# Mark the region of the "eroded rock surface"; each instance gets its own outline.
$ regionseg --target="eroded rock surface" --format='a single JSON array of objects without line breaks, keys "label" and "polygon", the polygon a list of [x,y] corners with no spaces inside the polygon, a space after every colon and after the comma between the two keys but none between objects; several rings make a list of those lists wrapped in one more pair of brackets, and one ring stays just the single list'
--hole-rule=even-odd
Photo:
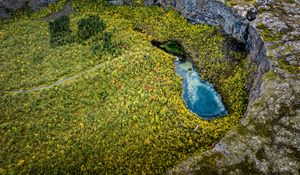
[{"label": "eroded rock surface", "polygon": [[10,18],[10,13],[12,13],[23,8],[28,8],[32,10],[32,11],[36,11],[43,7],[55,2],[57,0],[0,0],[0,20],[2,19],[6,19]]}]

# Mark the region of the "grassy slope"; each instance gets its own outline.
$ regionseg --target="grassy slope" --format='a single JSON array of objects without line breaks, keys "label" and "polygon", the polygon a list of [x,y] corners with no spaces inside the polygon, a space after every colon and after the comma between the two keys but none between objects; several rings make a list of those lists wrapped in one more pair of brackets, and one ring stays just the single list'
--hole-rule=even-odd
[{"label": "grassy slope", "polygon": [[[94,43],[92,38],[84,44],[74,44],[53,48],[49,46],[49,36],[46,22],[29,18],[17,19],[1,26],[0,31],[3,35],[0,47],[0,58],[1,62],[0,71],[1,90],[20,89],[26,89],[54,82],[64,77],[72,75],[100,64],[103,64],[97,70],[63,84],[54,88],[30,93],[6,93],[0,92],[0,173],[34,172],[47,173],[51,174],[55,172],[105,172],[110,174],[135,172],[134,173],[160,174],[181,161],[187,158],[190,154],[210,149],[230,128],[234,126],[242,114],[244,107],[243,71],[235,64],[233,73],[227,75],[228,65],[222,62],[222,53],[220,49],[221,35],[213,28],[202,25],[192,26],[173,11],[165,12],[159,8],[110,7],[106,8],[94,5],[72,3],[77,9],[78,13],[70,17],[72,30],[76,32],[76,22],[81,18],[89,14],[98,14],[108,25],[107,31],[114,31],[114,37],[116,41],[122,40],[124,44],[121,55],[114,57],[110,55],[96,56],[91,53],[90,48]],[[218,89],[225,99],[226,104],[231,114],[226,117],[210,121],[202,120],[187,110],[181,98],[181,81],[174,71],[173,62],[175,58],[152,46],[150,42],[153,38],[162,40],[173,39],[181,41],[186,50],[199,57],[198,65],[202,70],[203,76],[215,83]],[[143,29],[144,33],[134,32],[134,26]],[[199,124],[198,131],[193,130]]]}]

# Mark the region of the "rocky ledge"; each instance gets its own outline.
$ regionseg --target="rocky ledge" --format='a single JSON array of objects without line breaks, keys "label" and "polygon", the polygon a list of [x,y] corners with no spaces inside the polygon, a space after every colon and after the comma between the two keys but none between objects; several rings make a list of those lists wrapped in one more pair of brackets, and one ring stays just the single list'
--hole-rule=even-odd
[{"label": "rocky ledge", "polygon": [[[254,67],[248,80],[247,84],[250,94],[249,102],[246,114],[238,126],[227,133],[213,149],[192,157],[168,172],[170,174],[275,174],[300,174],[300,83],[299,79],[300,49],[300,4],[299,0],[280,0],[276,2],[272,0],[240,1],[228,0],[224,1],[208,0],[144,0],[144,5],[160,5],[166,8],[171,7],[177,10],[188,20],[192,23],[203,23],[221,27],[225,33],[230,34],[239,41],[247,44],[247,48],[249,52],[248,58],[250,61],[249,67]],[[117,5],[126,4],[130,4],[133,0],[111,0],[110,2]]]}]

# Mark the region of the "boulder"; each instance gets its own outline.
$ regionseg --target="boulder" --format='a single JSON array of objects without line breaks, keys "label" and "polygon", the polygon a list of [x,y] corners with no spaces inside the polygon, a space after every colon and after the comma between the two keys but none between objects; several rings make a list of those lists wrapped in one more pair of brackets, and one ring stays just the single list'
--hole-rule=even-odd
[{"label": "boulder", "polygon": [[52,3],[54,3],[56,0],[18,0],[0,0],[0,19],[7,19],[10,17],[9,12],[14,12],[23,8],[28,8],[32,10],[32,11],[36,11],[43,7],[45,7]]},{"label": "boulder", "polygon": [[31,10],[36,11],[43,7],[45,7],[52,3],[53,3],[57,0],[31,0],[28,2],[28,6],[29,6]]},{"label": "boulder", "polygon": [[3,19],[8,19],[10,16],[5,8],[0,8],[0,20]]},{"label": "boulder", "polygon": [[25,6],[27,1],[25,0],[0,0],[0,8],[3,8],[7,10],[15,11],[19,9],[20,9]]}]

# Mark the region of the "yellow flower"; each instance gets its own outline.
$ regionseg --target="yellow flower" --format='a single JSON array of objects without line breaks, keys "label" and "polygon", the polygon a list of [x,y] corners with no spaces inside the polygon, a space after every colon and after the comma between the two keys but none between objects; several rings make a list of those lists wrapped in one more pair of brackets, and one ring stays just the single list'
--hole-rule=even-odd
[{"label": "yellow flower", "polygon": [[84,124],[83,123],[79,123],[80,128],[84,128]]},{"label": "yellow flower", "polygon": [[23,166],[25,162],[25,160],[21,159],[23,160],[19,160],[18,162],[18,166]]}]

